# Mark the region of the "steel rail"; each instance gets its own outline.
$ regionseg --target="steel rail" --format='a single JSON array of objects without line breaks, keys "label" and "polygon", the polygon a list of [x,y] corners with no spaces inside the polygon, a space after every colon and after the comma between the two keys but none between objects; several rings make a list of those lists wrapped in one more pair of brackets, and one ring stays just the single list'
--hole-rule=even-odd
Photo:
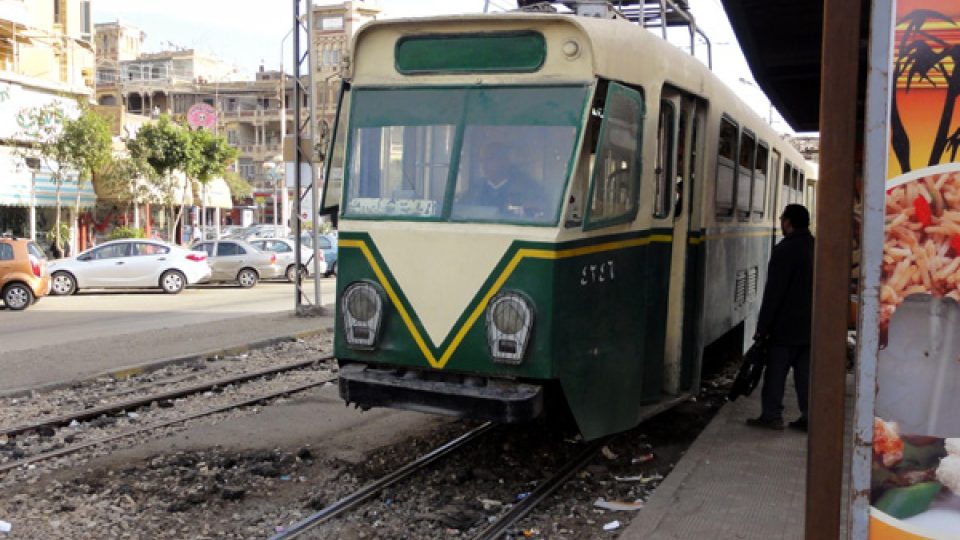
[{"label": "steel rail", "polygon": [[417,471],[437,460],[457,450],[495,427],[494,423],[488,422],[452,440],[383,477],[366,485],[359,490],[339,500],[323,509],[292,525],[287,529],[273,536],[269,540],[283,540],[293,538],[304,532],[333,518],[361,504],[383,490],[410,476]]},{"label": "steel rail", "polygon": [[528,514],[540,503],[560,487],[574,474],[585,467],[596,455],[610,438],[606,437],[592,442],[559,470],[556,474],[540,485],[529,495],[496,521],[490,524],[474,536],[473,540],[500,540],[507,529]]},{"label": "steel rail", "polygon": [[337,377],[330,377],[323,380],[305,383],[260,395],[229,404],[220,406],[177,418],[153,423],[120,433],[74,446],[59,449],[24,458],[20,460],[0,465],[0,473],[12,470],[30,464],[70,454],[87,448],[121,439],[140,433],[227,411],[234,409],[252,405],[287,395],[299,392],[337,380]]},{"label": "steel rail", "polygon": [[12,437],[45,427],[53,428],[68,425],[74,421],[85,421],[104,415],[114,414],[123,411],[145,407],[156,401],[165,401],[203,392],[233,384],[241,383],[262,377],[305,368],[320,362],[331,360],[332,356],[321,357],[263,369],[243,374],[226,377],[182,388],[159,393],[148,396],[73,412],[28,424],[7,428],[0,429],[0,436]]}]

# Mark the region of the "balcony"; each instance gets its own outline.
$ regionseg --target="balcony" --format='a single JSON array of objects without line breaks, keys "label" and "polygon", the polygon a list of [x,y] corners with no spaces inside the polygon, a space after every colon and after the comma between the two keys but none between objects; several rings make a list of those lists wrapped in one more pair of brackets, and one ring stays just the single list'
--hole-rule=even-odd
[{"label": "balcony", "polygon": [[[275,106],[264,108],[258,107],[254,108],[241,105],[237,105],[223,104],[221,101],[220,114],[224,120],[243,121],[255,123],[260,123],[268,121],[279,121],[280,117],[280,108]],[[285,114],[289,120],[293,117],[293,108],[286,108]],[[301,112],[301,116],[305,117],[309,115],[309,107],[304,107]]]},{"label": "balcony", "polygon": [[234,145],[240,152],[242,157],[248,157],[255,161],[263,161],[272,158],[281,152],[281,144],[272,142],[264,144],[244,144]]}]

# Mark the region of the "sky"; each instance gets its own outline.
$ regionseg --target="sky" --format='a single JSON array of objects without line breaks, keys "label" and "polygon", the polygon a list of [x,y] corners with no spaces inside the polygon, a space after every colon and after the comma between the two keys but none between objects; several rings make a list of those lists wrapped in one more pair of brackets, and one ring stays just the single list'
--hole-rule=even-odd
[{"label": "sky", "polygon": [[[262,62],[267,69],[278,69],[282,53],[284,62],[289,65],[292,52],[289,38],[281,54],[281,42],[290,29],[292,18],[292,2],[286,0],[93,0],[94,22],[111,22],[117,20],[138,27],[146,33],[145,52],[170,49],[171,45],[205,51],[237,66],[241,74],[252,77]],[[754,81],[726,18],[719,0],[690,0],[690,5],[699,26],[707,33],[713,44],[714,71],[765,119],[769,116],[769,102]],[[383,9],[385,17],[393,17],[482,12],[487,0],[366,0]],[[515,0],[490,0],[491,8],[498,11],[515,7]],[[773,110],[773,126],[780,131],[790,131],[788,127]],[[316,5],[328,3],[324,0],[315,0]],[[674,43],[685,42],[682,37]]]}]

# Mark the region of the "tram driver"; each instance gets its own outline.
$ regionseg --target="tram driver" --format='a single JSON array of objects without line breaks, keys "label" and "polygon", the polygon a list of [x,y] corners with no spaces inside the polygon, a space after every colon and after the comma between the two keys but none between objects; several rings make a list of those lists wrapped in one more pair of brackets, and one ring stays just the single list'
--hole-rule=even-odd
[{"label": "tram driver", "polygon": [[546,210],[545,192],[539,184],[525,172],[524,167],[513,160],[509,146],[502,142],[490,142],[479,151],[481,173],[471,179],[469,186],[459,201],[461,205],[467,205],[497,209],[498,216],[506,219],[515,218],[541,218]]}]

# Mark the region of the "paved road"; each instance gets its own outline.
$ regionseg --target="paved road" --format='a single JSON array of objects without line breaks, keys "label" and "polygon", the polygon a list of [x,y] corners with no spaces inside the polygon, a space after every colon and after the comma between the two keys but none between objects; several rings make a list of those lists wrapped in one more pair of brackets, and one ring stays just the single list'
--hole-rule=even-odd
[{"label": "paved road", "polygon": [[[47,297],[23,313],[0,309],[0,393],[78,379],[123,367],[243,345],[256,341],[323,329],[333,325],[329,317],[301,318],[293,316],[293,288],[289,283],[267,282],[248,290],[230,286],[207,286],[189,289],[178,295],[169,295],[152,291],[83,291],[71,297]],[[325,278],[322,282],[323,303],[331,305],[336,280]],[[312,280],[305,284],[312,289]]]}]

